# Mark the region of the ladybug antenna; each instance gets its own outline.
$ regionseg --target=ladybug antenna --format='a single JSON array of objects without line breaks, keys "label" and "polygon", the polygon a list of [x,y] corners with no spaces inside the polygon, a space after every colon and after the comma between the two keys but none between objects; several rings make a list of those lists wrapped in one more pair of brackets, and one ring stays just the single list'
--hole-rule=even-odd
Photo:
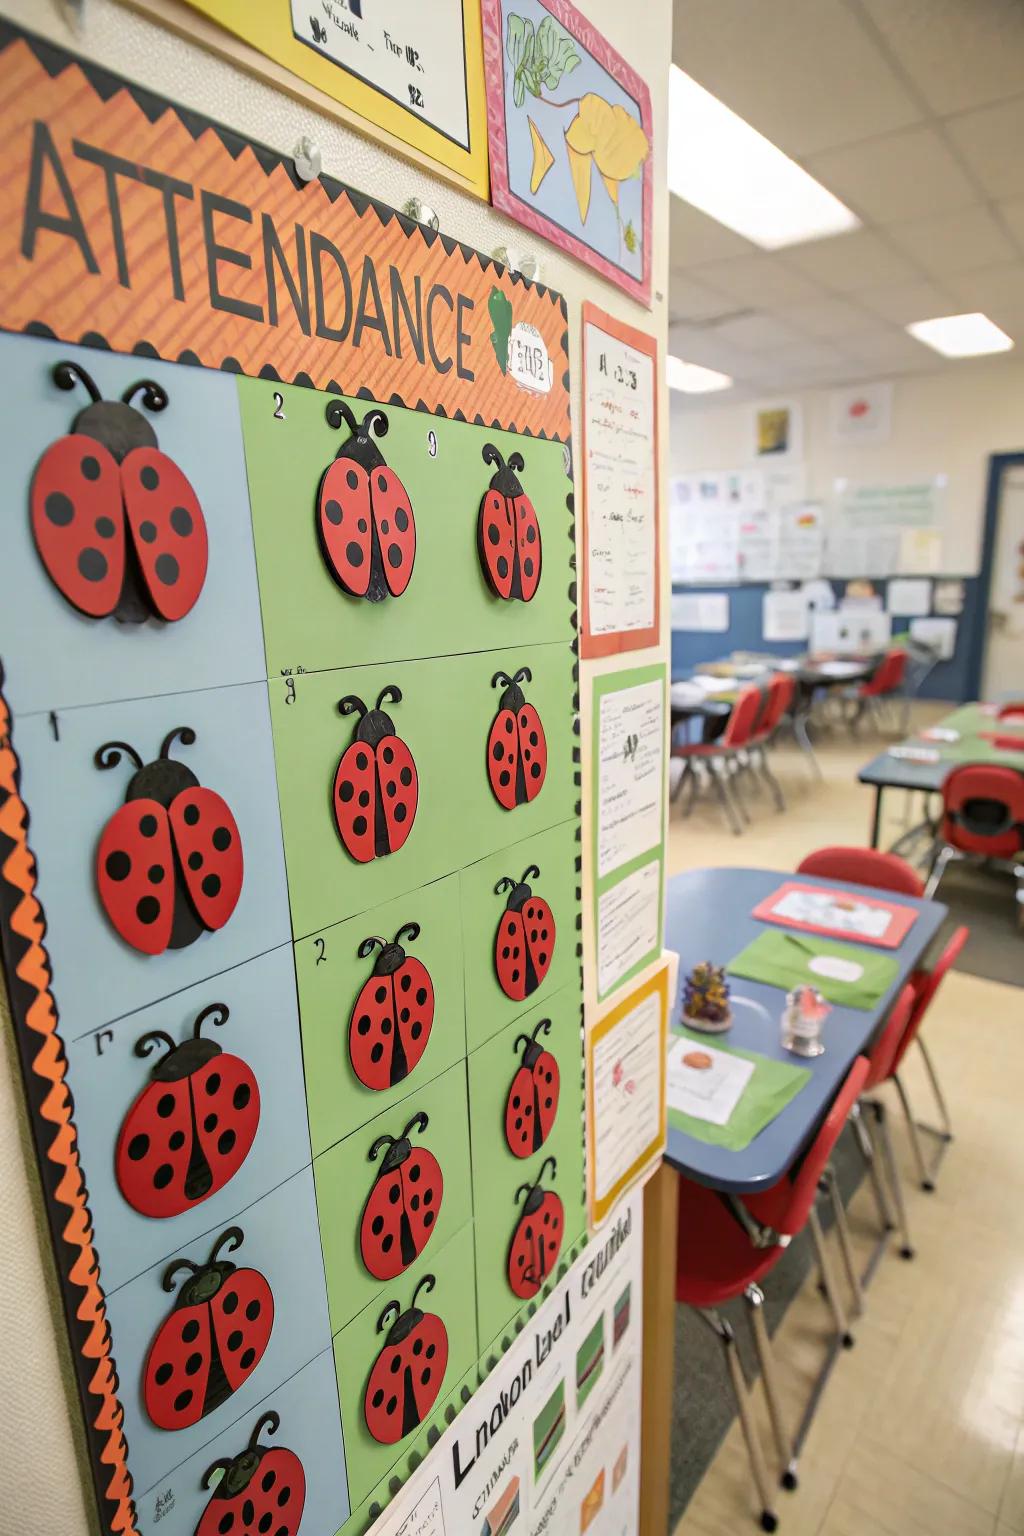
[{"label": "ladybug antenna", "polygon": [[397,1139],[387,1134],[383,1134],[376,1139],[371,1146],[368,1153],[368,1159],[375,1161],[384,1147],[389,1147],[393,1145]]},{"label": "ladybug antenna", "polygon": [[436,1282],[436,1277],[432,1274],[428,1273],[421,1278],[414,1291],[411,1303],[411,1308],[416,1306],[418,1297],[421,1290],[426,1289],[428,1292],[434,1289]]},{"label": "ladybug antenna", "polygon": [[483,446],[482,453],[482,459],[487,464],[495,464],[500,470],[506,467],[504,458],[494,444],[488,442]]},{"label": "ladybug antenna", "polygon": [[410,941],[414,941],[419,937],[420,931],[420,925],[415,922],[404,923],[395,934],[394,943],[399,944],[404,936]]},{"label": "ladybug antenna", "polygon": [[251,1451],[257,1450],[260,1435],[265,1429],[269,1435],[275,1435],[280,1427],[280,1417],[276,1411],[270,1410],[261,1415],[254,1427],[250,1436],[247,1449]]},{"label": "ladybug antenna", "polygon": [[532,673],[529,667],[523,667],[516,671],[512,680],[513,683],[517,683],[523,680],[528,681],[532,681]]},{"label": "ladybug antenna", "polygon": [[524,883],[531,878],[539,878],[540,874],[539,867],[532,863],[524,872],[520,883]]},{"label": "ladybug antenna", "polygon": [[127,755],[136,768],[141,770],[145,766],[138,752],[126,742],[114,741],[105,744],[98,748],[94,755],[94,761],[96,766],[101,769],[109,769],[118,765],[121,761],[123,756]]},{"label": "ladybug antenna", "polygon": [[123,404],[132,405],[136,395],[142,392],[142,403],[148,411],[155,413],[162,411],[166,408],[169,402],[169,397],[161,385],[152,380],[144,379],[127,388],[121,398]]},{"label": "ladybug antenna", "polygon": [[429,1118],[426,1112],[419,1111],[407,1124],[403,1130],[402,1135],[402,1139],[406,1139],[411,1131],[415,1130],[419,1135],[425,1130],[429,1123]]},{"label": "ladybug antenna", "polygon": [[63,361],[56,364],[52,372],[53,381],[61,390],[70,391],[79,383],[83,384],[87,390],[93,403],[99,403],[102,399],[100,391],[87,371],[79,365],[70,361]]},{"label": "ladybug antenna", "polygon": [[372,435],[379,439],[385,437],[389,430],[389,421],[384,411],[378,408],[373,408],[364,418],[360,430],[365,435]]},{"label": "ladybug antenna", "polygon": [[207,1468],[202,1477],[200,1486],[206,1491],[212,1486],[211,1481],[215,1473],[219,1472],[223,1474],[229,1471],[233,1463],[229,1458],[219,1458]]},{"label": "ladybug antenna", "polygon": [[224,1231],[215,1242],[207,1261],[208,1266],[214,1264],[219,1258],[221,1253],[225,1248],[229,1253],[238,1248],[244,1241],[244,1234],[241,1228],[237,1226],[232,1226]]},{"label": "ladybug antenna", "polygon": [[386,946],[386,940],[378,936],[371,936],[364,939],[359,946],[357,952],[359,958],[364,959],[368,957],[377,946],[383,950]]},{"label": "ladybug antenna", "polygon": [[507,890],[514,889],[517,883],[512,877],[504,876],[495,884],[494,891],[495,894],[500,894]]},{"label": "ladybug antenna", "polygon": [[375,709],[379,710],[383,703],[390,701],[396,703],[401,701],[403,696],[399,687],[395,685],[387,685],[379,694],[375,705]]},{"label": "ladybug antenna", "polygon": [[536,1044],[537,1036],[542,1032],[547,1035],[551,1033],[552,1022],[549,1017],[538,1022],[532,1033],[532,1042]]},{"label": "ladybug antenna", "polygon": [[[491,682],[492,689],[500,684],[504,686],[512,686],[513,682],[512,678],[502,671],[498,671],[493,676]],[[516,674],[517,678],[522,674]]]},{"label": "ladybug antenna", "polygon": [[172,1292],[175,1288],[175,1276],[186,1269],[193,1276],[199,1274],[199,1266],[187,1259],[180,1259],[173,1262],[165,1269],[162,1279],[162,1287],[167,1292]]},{"label": "ladybug antenna", "polygon": [[521,1044],[527,1047],[534,1042],[531,1037],[521,1033],[515,1037],[513,1045],[513,1054],[518,1054]]},{"label": "ladybug antenna", "polygon": [[190,726],[176,727],[166,735],[161,745],[159,755],[160,760],[167,760],[171,746],[179,739],[183,746],[192,746],[196,740],[196,733]]},{"label": "ladybug antenna", "polygon": [[519,1186],[515,1192],[514,1203],[518,1204],[525,1194],[527,1197],[532,1191],[533,1186],[524,1183]]},{"label": "ladybug antenna", "polygon": [[377,1320],[376,1331],[381,1332],[389,1325],[389,1321],[393,1312],[396,1319],[402,1315],[402,1309],[400,1303],[392,1299],[385,1307]]},{"label": "ladybug antenna", "polygon": [[230,1016],[228,1006],[222,1003],[212,1003],[202,1010],[195,1020],[193,1030],[193,1039],[199,1039],[203,1025],[209,1020],[218,1027],[224,1024]]},{"label": "ladybug antenna", "polygon": [[525,467],[525,462],[523,457],[519,452],[515,452],[509,456],[507,463],[507,467],[514,472],[522,471]]},{"label": "ladybug antenna", "polygon": [[337,431],[343,424],[348,426],[353,434],[358,434],[359,426],[351,409],[345,401],[340,399],[333,399],[327,403],[325,414],[328,425]]},{"label": "ladybug antenna", "polygon": [[173,1052],[178,1046],[169,1034],[161,1030],[154,1030],[143,1034],[135,1043],[134,1052],[138,1057],[143,1058],[149,1055],[156,1046],[166,1046]]},{"label": "ladybug antenna", "polygon": [[538,1186],[542,1182],[546,1168],[550,1163],[552,1179],[557,1177],[557,1164],[554,1156],[548,1156],[543,1162],[538,1174],[536,1182]]},{"label": "ladybug antenna", "polygon": [[354,695],[347,695],[338,701],[337,707],[340,714],[346,715],[357,711],[362,717],[368,712],[364,701]]}]

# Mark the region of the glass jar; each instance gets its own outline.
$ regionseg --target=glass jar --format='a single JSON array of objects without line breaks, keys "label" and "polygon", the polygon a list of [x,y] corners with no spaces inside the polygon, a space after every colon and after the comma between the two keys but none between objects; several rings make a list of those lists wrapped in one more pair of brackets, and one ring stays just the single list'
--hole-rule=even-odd
[{"label": "glass jar", "polygon": [[800,1056],[811,1058],[821,1055],[825,1049],[822,1037],[822,1024],[831,1007],[813,986],[803,985],[786,994],[786,1003],[781,1022],[781,1043],[784,1049]]}]

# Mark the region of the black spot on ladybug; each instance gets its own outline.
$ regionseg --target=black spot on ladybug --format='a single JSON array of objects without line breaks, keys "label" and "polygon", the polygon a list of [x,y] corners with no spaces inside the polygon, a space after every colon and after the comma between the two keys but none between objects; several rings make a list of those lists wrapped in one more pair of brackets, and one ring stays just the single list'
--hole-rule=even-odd
[{"label": "black spot on ladybug", "polygon": [[234,1131],[230,1129],[224,1131],[218,1139],[217,1145],[218,1151],[222,1156],[227,1156],[233,1149],[237,1139]]},{"label": "black spot on ladybug", "polygon": [[376,988],[374,993],[375,1001],[379,1003],[383,1003],[386,1002],[388,994],[387,987],[383,985]]},{"label": "black spot on ladybug", "polygon": [[198,823],[200,814],[198,807],[194,804],[190,803],[185,808],[183,814],[184,820],[187,825],[193,826]]},{"label": "black spot on ladybug", "polygon": [[355,470],[350,469],[347,473],[346,478],[346,482],[348,487],[353,490],[357,488],[359,482],[358,475]]},{"label": "black spot on ladybug", "polygon": [[415,997],[417,1005],[422,1006],[426,1004],[428,995],[426,989],[421,987],[417,991]]},{"label": "black spot on ladybug", "polygon": [[358,799],[358,804],[364,808],[368,807],[370,802],[370,793],[366,789],[360,792]]},{"label": "black spot on ladybug", "polygon": [[423,1348],[423,1341],[421,1338],[417,1338],[413,1345],[412,1352],[415,1356],[419,1356],[422,1352]]},{"label": "black spot on ladybug", "polygon": [[535,779],[540,777],[541,773],[541,766],[539,762],[536,762],[532,764],[530,769],[531,777]]},{"label": "black spot on ladybug", "polygon": [[411,985],[411,977],[407,973],[402,976],[400,983],[400,988],[403,992],[407,992]]},{"label": "black spot on ladybug", "polygon": [[161,884],[165,876],[165,871],[162,865],[155,864],[148,869],[147,876],[150,883],[156,885]]},{"label": "black spot on ladybug", "polygon": [[371,1049],[370,1054],[371,1060],[375,1063],[379,1062],[383,1056],[384,1048],[380,1042],[376,1042]]},{"label": "black spot on ladybug", "polygon": [[394,1413],[397,1407],[397,1397],[390,1397],[386,1406],[386,1412],[389,1416]]},{"label": "black spot on ladybug", "polygon": [[409,524],[409,517],[407,511],[403,508],[398,508],[395,513],[395,524],[397,529],[401,532],[407,531]]},{"label": "black spot on ladybug", "polygon": [[245,1315],[250,1322],[255,1321],[260,1314],[261,1306],[258,1300],[254,1299],[246,1306]]},{"label": "black spot on ladybug", "polygon": [[220,852],[224,852],[230,847],[232,840],[232,836],[230,830],[226,827],[218,827],[214,832],[211,839],[214,849]]},{"label": "black spot on ladybug", "polygon": [[406,1007],[400,1011],[400,1022],[404,1023],[408,1022],[410,1015],[410,1010]]},{"label": "black spot on ladybug", "polygon": [[390,1034],[392,1027],[391,1020],[386,1019],[381,1022],[381,1033],[385,1036]]},{"label": "black spot on ladybug", "polygon": [[425,1368],[421,1374],[421,1382],[423,1386],[427,1386],[430,1381],[432,1373],[430,1368]]},{"label": "black spot on ladybug", "polygon": [[387,519],[382,519],[380,525],[380,531],[383,536],[388,536],[390,529],[390,525]]},{"label": "black spot on ladybug", "polygon": [[98,479],[100,474],[100,465],[98,460],[91,455],[85,455],[81,462],[81,472],[84,477],[90,481],[94,481]]},{"label": "black spot on ladybug", "polygon": [[244,1503],[242,1509],[242,1515],[243,1521],[246,1526],[250,1526],[255,1518],[255,1507],[254,1503],[251,1499],[247,1499]]},{"label": "black spot on ladybug", "polygon": [[264,1492],[270,1492],[276,1481],[276,1475],[273,1469],[269,1469],[261,1480],[261,1486]]},{"label": "black spot on ladybug", "polygon": [[435,1215],[434,1211],[426,1211],[423,1217],[423,1225],[428,1228],[432,1226],[434,1221]]},{"label": "black spot on ladybug", "polygon": [[525,559],[523,563],[523,570],[527,578],[532,577],[534,567],[533,564],[532,558],[528,556]]},{"label": "black spot on ladybug", "polygon": [[384,474],[380,474],[378,477],[378,488],[381,492],[385,492],[387,489],[387,480]]},{"label": "black spot on ladybug", "polygon": [[378,1214],[373,1220],[371,1224],[371,1230],[374,1236],[379,1236],[384,1227],[384,1220],[382,1216]]},{"label": "black spot on ladybug", "polygon": [[410,1202],[410,1209],[415,1212],[419,1210],[420,1204],[420,1197],[417,1195],[412,1195]]},{"label": "black spot on ladybug", "polygon": [[407,788],[411,786],[413,776],[410,768],[407,766],[402,768],[399,775],[400,781],[403,786]]},{"label": "black spot on ladybug", "polygon": [[167,1118],[174,1112],[175,1106],[175,1101],[174,1096],[168,1093],[161,1096],[157,1104],[157,1115],[162,1118]]},{"label": "black spot on ladybug", "polygon": [[177,582],[180,572],[179,562],[169,553],[161,553],[155,561],[155,572],[159,580],[164,584],[170,586]]},{"label": "black spot on ladybug", "polygon": [[148,925],[156,920],[160,912],[160,903],[156,897],[148,895],[141,898],[136,906],[136,916],[141,923]]},{"label": "black spot on ladybug", "polygon": [[536,540],[536,528],[532,525],[528,525],[526,532],[526,541],[532,545]]},{"label": "black spot on ladybug", "polygon": [[492,523],[488,526],[487,533],[489,541],[492,545],[498,545],[501,536],[500,532],[496,524]]},{"label": "black spot on ladybug", "polygon": [[241,1346],[243,1342],[244,1336],[240,1329],[236,1329],[229,1334],[227,1341],[227,1348],[233,1353],[237,1351]]},{"label": "black spot on ladybug", "polygon": [[74,514],[74,506],[69,497],[60,492],[52,492],[45,498],[44,509],[47,517],[55,526],[62,527],[67,526],[72,521]]},{"label": "black spot on ladybug", "polygon": [[164,1386],[171,1378],[173,1374],[173,1368],[170,1363],[164,1362],[155,1370],[154,1377],[158,1385]]},{"label": "black spot on ladybug", "polygon": [[95,526],[95,530],[98,536],[104,539],[109,539],[114,536],[116,529],[115,525],[112,519],[108,517],[102,516],[96,519]]},{"label": "black spot on ladybug", "polygon": [[362,1015],[357,1022],[357,1031],[360,1035],[364,1036],[369,1033],[371,1026],[371,1021],[368,1015]]},{"label": "black spot on ladybug", "polygon": [[357,522],[357,529],[359,533],[364,534],[367,532],[368,526],[366,518],[359,518]]},{"label": "black spot on ladybug", "polygon": [[182,1340],[187,1343],[193,1342],[198,1336],[200,1329],[198,1321],[192,1318],[182,1329]]},{"label": "black spot on ladybug", "polygon": [[512,734],[514,731],[514,722],[510,716],[505,719],[504,728],[507,734]]},{"label": "black spot on ladybug", "polygon": [[538,746],[539,742],[538,733],[535,731],[530,731],[529,738],[530,744],[535,747]]},{"label": "black spot on ladybug", "polygon": [[177,505],[170,513],[170,523],[173,531],[181,537],[187,537],[193,530],[194,523],[191,513],[185,508]]},{"label": "black spot on ladybug", "polygon": [[127,1150],[129,1158],[134,1161],[138,1161],[144,1158],[148,1152],[150,1144],[149,1137],[144,1134],[138,1134],[130,1140]]},{"label": "black spot on ladybug", "polygon": [[401,1356],[396,1353],[392,1358],[389,1365],[389,1368],[392,1374],[396,1374],[400,1371],[402,1363]]},{"label": "black spot on ladybug", "polygon": [[509,785],[511,776],[509,770],[502,770],[499,775],[499,783],[503,788]]},{"label": "black spot on ladybug", "polygon": [[362,565],[364,558],[364,554],[362,549],[359,544],[353,541],[348,544],[345,551],[347,560],[353,567],[357,568]]},{"label": "black spot on ladybug", "polygon": [[496,761],[500,761],[504,755],[504,750],[500,742],[501,741],[496,741],[492,750],[492,755]]},{"label": "black spot on ladybug", "polygon": [[407,805],[399,803],[395,808],[394,813],[394,818],[396,822],[401,823],[407,818]]},{"label": "black spot on ladybug", "polygon": [[170,1151],[179,1151],[184,1145],[186,1140],[184,1131],[178,1129],[171,1134],[168,1143]]},{"label": "black spot on ladybug", "polygon": [[206,1082],[206,1091],[211,1097],[220,1091],[221,1084],[221,1077],[218,1072],[214,1072],[208,1078]]},{"label": "black spot on ladybug", "polygon": [[502,958],[507,960],[510,956],[510,949],[507,945],[502,948]]},{"label": "black spot on ladybug", "polygon": [[152,521],[146,520],[141,523],[139,530],[139,536],[147,543],[152,543],[156,540],[157,534],[157,527]]},{"label": "black spot on ladybug", "polygon": [[159,475],[156,469],[152,466],[145,466],[140,473],[140,482],[144,488],[151,491],[156,489],[159,484]]},{"label": "black spot on ladybug", "polygon": [[391,1249],[393,1245],[393,1234],[388,1233],[381,1241],[381,1248],[383,1253],[387,1254]]},{"label": "black spot on ladybug", "polygon": [[203,892],[207,897],[212,899],[219,894],[221,887],[221,880],[219,876],[211,873],[204,878],[202,882],[202,888]]},{"label": "black spot on ladybug", "polygon": [[110,879],[120,882],[127,878],[131,868],[131,861],[129,855],[123,851],[117,850],[108,855],[105,865],[106,872]]},{"label": "black spot on ladybug", "polygon": [[385,746],[382,750],[382,757],[385,763],[391,764],[394,758],[394,752],[393,748],[389,746]]},{"label": "black spot on ladybug", "polygon": [[389,799],[393,799],[397,793],[397,786],[394,781],[389,781],[385,787],[385,793]]},{"label": "black spot on ladybug", "polygon": [[264,1536],[268,1533],[273,1522],[273,1513],[267,1510],[258,1522],[258,1530]]},{"label": "black spot on ladybug", "polygon": [[352,799],[354,792],[354,785],[349,781],[343,781],[339,789],[339,797],[342,801],[347,803]]},{"label": "black spot on ladybug", "polygon": [[499,556],[496,562],[496,569],[499,576],[503,579],[508,576],[508,564],[507,559],[503,556]]},{"label": "black spot on ladybug", "polygon": [[542,941],[546,941],[548,937],[548,931],[546,927],[541,929],[541,937]]},{"label": "black spot on ladybug", "polygon": [[251,1089],[247,1083],[242,1083],[236,1087],[232,1097],[232,1103],[234,1108],[239,1111],[245,1108],[249,1103],[251,1096]]},{"label": "black spot on ladybug", "polygon": [[547,955],[545,951],[541,951],[538,956],[538,963],[542,966],[546,963],[547,959]]},{"label": "black spot on ladybug", "polygon": [[421,1176],[421,1165],[413,1163],[408,1176],[411,1183],[417,1183]]},{"label": "black spot on ladybug", "polygon": [[418,1039],[422,1032],[422,1026],[418,1021],[412,1025],[410,1033],[411,1037],[414,1041]]},{"label": "black spot on ladybug", "polygon": [[204,1130],[208,1133],[212,1133],[216,1128],[219,1116],[215,1113],[210,1113],[204,1119],[203,1124]]},{"label": "black spot on ladybug", "polygon": [[363,816],[356,816],[353,821],[353,831],[356,836],[361,836],[365,833],[367,826],[367,819]]},{"label": "black spot on ladybug", "polygon": [[223,1310],[230,1315],[236,1311],[239,1304],[237,1292],[231,1291],[226,1295],[223,1305]]},{"label": "black spot on ladybug", "polygon": [[96,548],[88,547],[81,552],[78,558],[77,565],[80,574],[87,580],[94,582],[101,581],[106,577],[109,567],[106,557]]},{"label": "black spot on ladybug", "polygon": [[190,869],[194,871],[198,870],[202,866],[203,860],[203,856],[200,851],[196,850],[189,855],[187,862]]},{"label": "black spot on ladybug", "polygon": [[234,1522],[234,1513],[230,1511],[223,1516],[217,1527],[219,1536],[228,1536]]},{"label": "black spot on ladybug", "polygon": [[387,557],[389,565],[393,568],[397,568],[402,564],[403,556],[401,548],[396,544],[392,544],[388,550]]},{"label": "black spot on ladybug", "polygon": [[148,838],[154,836],[157,830],[157,818],[150,814],[146,814],[140,819],[139,828],[140,834],[144,837]]},{"label": "black spot on ladybug", "polygon": [[388,1193],[388,1197],[389,1203],[394,1204],[398,1203],[401,1197],[401,1190],[398,1182],[393,1182]]},{"label": "black spot on ladybug", "polygon": [[518,969],[513,969],[511,973],[511,979],[513,983],[517,982],[519,973]]},{"label": "black spot on ladybug", "polygon": [[371,1400],[372,1406],[378,1408],[381,1406],[384,1400],[384,1395],[383,1390],[378,1388]]},{"label": "black spot on ladybug", "polygon": [[203,1357],[200,1352],[195,1352],[187,1357],[184,1369],[186,1374],[190,1376],[195,1375],[202,1365]]},{"label": "black spot on ladybug", "polygon": [[335,527],[341,523],[343,515],[343,511],[341,506],[337,500],[331,499],[326,503],[325,510],[325,514],[327,518]]},{"label": "black spot on ladybug", "polygon": [[191,1389],[187,1389],[175,1396],[174,1403],[174,1408],[176,1412],[180,1413],[184,1412],[192,1401],[194,1395]]},{"label": "black spot on ladybug", "polygon": [[436,1346],[432,1343],[427,1346],[425,1353],[428,1360],[433,1359],[436,1352]]},{"label": "black spot on ladybug", "polygon": [[356,767],[360,772],[365,771],[368,765],[368,759],[365,752],[358,752],[356,758]]}]

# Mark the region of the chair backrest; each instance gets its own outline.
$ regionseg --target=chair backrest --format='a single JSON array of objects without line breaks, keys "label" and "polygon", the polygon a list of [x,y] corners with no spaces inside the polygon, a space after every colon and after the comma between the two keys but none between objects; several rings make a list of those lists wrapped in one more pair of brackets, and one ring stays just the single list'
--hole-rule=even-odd
[{"label": "chair backrest", "polygon": [[788,1202],[784,1214],[773,1223],[781,1235],[795,1235],[803,1229],[816,1196],[819,1182],[852,1108],[863,1089],[869,1073],[869,1062],[860,1055],[855,1061],[842,1087],[793,1179]]},{"label": "chair backrest", "polygon": [[798,873],[846,881],[857,885],[872,886],[897,893],[920,898],[923,894],[923,883],[912,867],[898,855],[873,849],[837,845],[819,849],[806,856],[797,867]]},{"label": "chair backrest", "polygon": [[765,708],[757,725],[757,736],[768,737],[773,733],[791,705],[796,684],[793,677],[785,673],[775,673],[770,680]]},{"label": "chair backrest", "polygon": [[750,740],[761,704],[761,690],[753,685],[747,685],[740,690],[721,738],[722,748],[735,748],[742,747]]},{"label": "chair backrest", "polygon": [[908,982],[902,989],[881,1031],[868,1052],[869,1073],[864,1086],[865,1090],[872,1089],[891,1078],[897,1056],[901,1051],[904,1039],[911,1025],[918,995],[913,985]]},{"label": "chair backrest", "polygon": [[942,788],[944,809],[942,831],[943,840],[959,851],[995,858],[1012,858],[1024,845],[1024,774],[1008,767],[975,763],[958,766],[947,777]]},{"label": "chair backrest", "polygon": [[1024,720],[1024,700],[1015,700],[1005,704],[999,709],[997,718],[1002,719],[1013,719]]},{"label": "chair backrest", "polygon": [[924,980],[918,986],[912,1015],[909,1026],[899,1044],[890,1069],[890,1075],[898,1072],[905,1055],[922,1025],[924,1017],[945,977],[954,965],[969,937],[969,928],[962,924],[954,932],[933,969],[924,975]]},{"label": "chair backrest", "polygon": [[896,648],[887,652],[873,675],[863,686],[861,690],[862,694],[869,696],[880,696],[903,686],[906,670],[907,654],[905,650]]}]

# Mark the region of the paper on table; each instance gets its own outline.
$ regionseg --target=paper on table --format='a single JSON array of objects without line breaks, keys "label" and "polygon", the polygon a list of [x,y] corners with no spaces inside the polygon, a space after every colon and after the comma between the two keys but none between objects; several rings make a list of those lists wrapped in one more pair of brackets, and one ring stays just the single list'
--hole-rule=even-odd
[{"label": "paper on table", "polygon": [[598,900],[597,919],[598,995],[603,998],[634,966],[660,948],[660,931],[661,863],[655,858],[601,894]]},{"label": "paper on table", "polygon": [[[720,1126],[727,1124],[755,1069],[755,1061],[716,1050],[712,1047],[683,1039],[675,1042],[668,1053],[667,1098],[670,1107],[698,1119]],[[690,1066],[686,1059],[710,1058],[710,1066]]]},{"label": "paper on table", "polygon": [[860,935],[880,938],[886,933],[893,919],[893,912],[885,907],[868,905],[845,893],[840,898],[825,891],[793,889],[774,904],[774,914],[811,927],[826,928],[851,935]]},{"label": "paper on table", "polygon": [[707,673],[696,673],[691,680],[706,693],[722,693],[734,691],[739,685],[739,678],[734,675],[715,675]]},{"label": "paper on table", "polygon": [[600,1039],[593,1050],[594,1158],[594,1199],[601,1201],[658,1137],[661,1125],[662,999],[658,993],[650,994]]},{"label": "paper on table", "polygon": [[612,691],[601,695],[598,728],[599,773],[598,778],[597,831],[598,875],[602,877],[659,845],[662,833],[662,811],[664,732],[663,683],[658,680]]}]

